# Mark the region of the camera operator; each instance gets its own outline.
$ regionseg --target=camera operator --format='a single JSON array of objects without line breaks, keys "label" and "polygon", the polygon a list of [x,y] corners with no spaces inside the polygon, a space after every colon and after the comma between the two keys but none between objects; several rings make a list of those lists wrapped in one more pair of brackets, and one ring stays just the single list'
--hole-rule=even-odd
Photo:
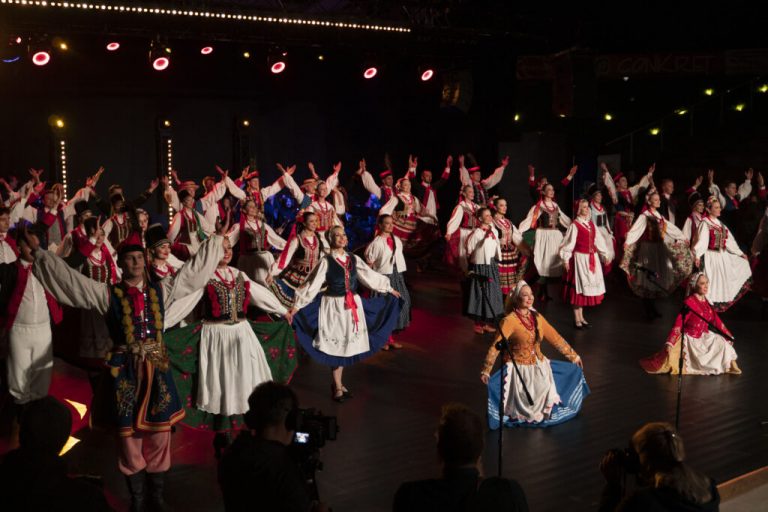
[{"label": "camera operator", "polygon": [[296,417],[298,413],[298,400],[294,392],[287,386],[269,381],[257,386],[248,399],[249,409],[245,415],[245,420],[248,430],[243,430],[224,454],[219,469],[219,480],[227,511],[254,510],[296,512],[323,512],[329,510],[325,505],[311,501],[307,487],[297,464],[289,455],[288,448],[294,438]]},{"label": "camera operator", "polygon": [[[600,469],[607,481],[600,504],[599,512],[663,512],[679,511],[690,512],[707,512],[719,510],[720,498],[714,481],[710,478],[686,464],[683,442],[672,426],[666,423],[648,423],[633,435],[629,450],[612,449],[608,451],[600,464]],[[626,497],[626,474],[636,474],[637,488]]]}]

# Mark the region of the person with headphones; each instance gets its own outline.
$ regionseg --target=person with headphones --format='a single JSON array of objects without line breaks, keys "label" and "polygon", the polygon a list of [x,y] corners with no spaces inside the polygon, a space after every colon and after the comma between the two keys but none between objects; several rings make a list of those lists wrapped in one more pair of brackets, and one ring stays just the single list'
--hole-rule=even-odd
[{"label": "person with headphones", "polygon": [[297,396],[289,387],[269,380],[257,386],[248,398],[249,409],[244,416],[246,427],[225,452],[220,465],[218,476],[227,512],[254,509],[289,512],[323,512],[331,510],[324,504],[312,501],[300,469],[287,450],[295,434],[297,418],[299,413]]}]

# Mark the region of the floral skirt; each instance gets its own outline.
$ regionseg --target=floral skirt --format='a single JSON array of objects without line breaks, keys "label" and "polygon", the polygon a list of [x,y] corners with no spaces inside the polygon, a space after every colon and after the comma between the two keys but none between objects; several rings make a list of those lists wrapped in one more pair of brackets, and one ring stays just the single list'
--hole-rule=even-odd
[{"label": "floral skirt", "polygon": [[[167,332],[165,336],[173,377],[186,414],[183,424],[189,427],[219,432],[240,429],[244,425],[242,415],[247,409],[247,399],[256,384],[268,380],[285,383],[289,382],[297,366],[296,348],[292,328],[285,322],[261,322],[244,321],[233,325],[205,324],[198,322]],[[242,331],[247,328],[250,333]]]}]

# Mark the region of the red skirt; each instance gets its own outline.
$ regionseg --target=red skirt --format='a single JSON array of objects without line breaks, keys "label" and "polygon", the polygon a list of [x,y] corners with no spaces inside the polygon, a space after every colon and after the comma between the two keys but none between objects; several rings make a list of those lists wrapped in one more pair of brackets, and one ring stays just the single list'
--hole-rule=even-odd
[{"label": "red skirt", "polygon": [[563,281],[562,296],[563,300],[577,307],[585,307],[596,306],[602,303],[604,298],[604,294],[593,296],[586,296],[577,292],[575,281],[575,263],[573,259],[571,259],[569,269]]}]

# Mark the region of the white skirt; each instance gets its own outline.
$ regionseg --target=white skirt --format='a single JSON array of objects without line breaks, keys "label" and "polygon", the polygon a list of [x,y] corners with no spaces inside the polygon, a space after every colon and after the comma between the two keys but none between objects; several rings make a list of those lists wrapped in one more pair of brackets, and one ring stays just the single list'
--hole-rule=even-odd
[{"label": "white skirt", "polygon": [[354,298],[357,308],[358,322],[355,326],[352,310],[345,309],[345,297],[322,296],[318,316],[318,330],[313,343],[314,348],[329,355],[344,357],[349,357],[368,352],[370,348],[366,321],[362,303],[359,295],[355,294]]},{"label": "white skirt", "polygon": [[736,255],[726,251],[720,251],[708,250],[704,255],[704,272],[709,280],[709,290],[706,298],[713,304],[730,303],[734,301],[742,289],[746,281],[751,277],[752,273],[748,261]]},{"label": "white skirt", "polygon": [[559,248],[563,241],[563,234],[557,229],[535,229],[534,256],[534,263],[540,276],[545,277],[560,277],[563,272],[563,264],[559,254]]},{"label": "white skirt", "polygon": [[614,236],[610,233],[606,227],[602,226],[597,228],[602,235],[604,239],[607,249],[607,255],[608,261],[612,261],[615,259],[614,242]]},{"label": "white skirt", "polygon": [[707,331],[702,334],[700,338],[692,338],[686,335],[685,339],[684,362],[684,372],[688,374],[709,375],[725,374],[731,367],[732,362],[737,359],[737,355],[732,345],[720,335]]},{"label": "white skirt", "polygon": [[560,403],[561,399],[557,391],[549,359],[545,358],[532,365],[517,364],[521,375],[533,400],[533,406],[529,405],[523,388],[511,362],[507,363],[504,394],[506,398],[504,414],[515,420],[530,422],[539,422],[547,418],[551,412],[554,405]]},{"label": "white skirt", "polygon": [[605,294],[605,288],[601,262],[599,256],[595,253],[595,271],[591,272],[589,266],[590,254],[578,253],[573,253],[574,271],[574,277],[576,292],[585,296],[597,296]]},{"label": "white skirt", "polygon": [[248,397],[256,386],[263,382],[272,380],[272,375],[260,342],[247,321],[242,321],[235,324],[213,323],[203,323],[199,348],[199,378],[196,407],[206,412],[228,416],[238,414],[244,414],[248,409]]},{"label": "white skirt", "polygon": [[239,256],[237,263],[238,268],[254,281],[264,286],[268,286],[266,282],[266,278],[269,274],[271,266],[275,261],[273,254],[268,251],[260,251],[253,254],[244,254]]}]

